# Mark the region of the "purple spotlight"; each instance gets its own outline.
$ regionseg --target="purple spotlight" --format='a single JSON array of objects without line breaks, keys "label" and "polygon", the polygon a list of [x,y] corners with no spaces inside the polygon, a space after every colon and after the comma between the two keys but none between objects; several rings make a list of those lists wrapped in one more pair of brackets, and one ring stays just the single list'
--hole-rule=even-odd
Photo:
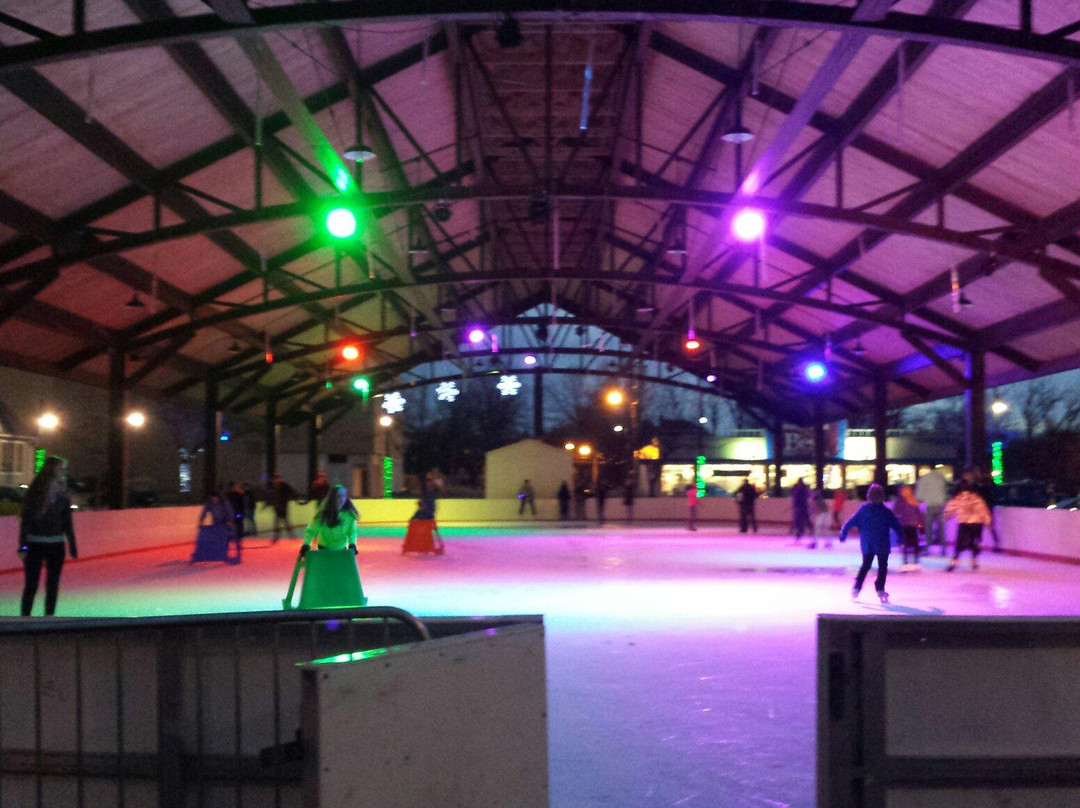
[{"label": "purple spotlight", "polygon": [[537,364],[537,356],[530,354],[524,355],[523,361],[525,365],[530,366]]},{"label": "purple spotlight", "polygon": [[813,361],[806,364],[803,371],[805,378],[812,383],[821,383],[827,378],[828,372],[827,367],[821,362],[817,361]]},{"label": "purple spotlight", "polygon": [[765,229],[765,218],[760,211],[750,208],[744,208],[737,213],[732,221],[732,233],[739,241],[750,242],[758,240],[763,236]]},{"label": "purple spotlight", "polygon": [[708,374],[706,377],[706,381],[709,383],[715,383],[717,380],[717,376],[714,374]]},{"label": "purple spotlight", "polygon": [[467,334],[468,341],[473,344],[477,344],[482,343],[486,335],[483,329],[475,327],[469,330]]}]

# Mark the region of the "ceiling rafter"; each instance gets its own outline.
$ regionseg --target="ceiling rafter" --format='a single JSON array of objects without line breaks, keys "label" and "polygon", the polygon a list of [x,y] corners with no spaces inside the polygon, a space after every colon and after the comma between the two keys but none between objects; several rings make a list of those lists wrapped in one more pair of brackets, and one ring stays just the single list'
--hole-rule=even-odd
[{"label": "ceiling rafter", "polygon": [[345,25],[357,22],[384,22],[430,16],[462,22],[494,22],[503,14],[514,14],[519,20],[552,23],[569,20],[607,22],[626,20],[722,21],[850,32],[953,45],[1074,64],[1080,63],[1080,44],[1054,32],[1042,33],[960,19],[927,19],[923,15],[893,12],[878,20],[858,20],[858,9],[831,4],[788,0],[727,0],[721,5],[690,0],[623,0],[615,11],[608,0],[576,0],[572,9],[539,6],[532,0],[503,0],[493,9],[477,8],[475,2],[460,0],[398,0],[391,5],[372,4],[363,0],[341,0],[331,3],[297,3],[251,9],[250,22],[211,15],[192,15],[152,24],[143,23],[82,31],[9,47],[0,56],[0,72],[90,55],[190,40],[237,36],[320,25]]},{"label": "ceiling rafter", "polygon": [[[161,182],[165,184],[177,182],[210,166],[242,150],[248,144],[238,133],[226,137],[160,170],[159,175]],[[423,42],[418,43],[373,64],[363,70],[361,76],[363,82],[370,85],[383,81],[420,62],[426,53],[437,54],[446,47],[446,38],[440,31]],[[108,216],[146,196],[146,192],[140,186],[133,184],[119,190],[56,221],[63,232],[78,231],[95,221]],[[303,102],[314,115],[348,97],[345,83],[341,82],[309,95]],[[33,239],[17,238],[0,245],[0,267],[19,259],[39,246],[39,242]],[[280,111],[265,118],[262,126],[264,137],[274,136],[289,127],[291,123],[286,115]]]},{"label": "ceiling rafter", "polygon": [[[825,98],[831,91],[869,37],[864,31],[843,33],[839,36],[801,93],[792,110],[787,114],[768,144],[744,175],[740,170],[741,182],[735,192],[732,206],[725,209],[719,220],[718,231],[726,241],[737,207],[750,199],[755,199],[781,164],[785,156],[805,129]],[[852,19],[858,22],[880,21],[895,0],[862,0],[852,12]],[[707,263],[704,259],[704,250],[685,261],[681,276],[684,281],[694,280],[705,271]],[[688,300],[688,296],[676,294],[657,307],[654,323],[666,318]],[[740,92],[747,78],[745,70],[741,65],[738,84],[732,85],[736,93]]]},{"label": "ceiling rafter", "polygon": [[[939,168],[910,153],[901,150],[864,132],[859,132],[849,145],[853,148],[924,182],[934,182]],[[655,51],[721,83],[729,84],[737,81],[737,69],[722,63],[659,32],[654,32],[649,43]],[[1012,202],[965,182],[959,182],[952,189],[950,194],[1000,219],[1022,226],[1036,222],[1039,217]],[[756,101],[787,116],[794,107],[797,99],[763,82],[759,82]],[[809,125],[824,134],[835,138],[840,126],[837,119],[819,111],[811,117]],[[1080,239],[1073,238],[1066,246],[1080,254]]]},{"label": "ceiling rafter", "polygon": [[[923,42],[902,42],[897,51],[889,57],[825,134],[780,193],[780,199],[798,199],[815,184],[831,165],[837,164],[837,172],[841,171],[842,152],[852,141],[900,90],[903,83],[909,80],[925,63],[936,47],[932,44]],[[927,14],[931,17],[960,17],[968,11],[978,0],[937,0]],[[730,259],[715,275],[723,280],[738,270],[738,264]],[[838,179],[838,194],[843,192],[842,179]],[[780,221],[771,221],[769,227],[776,228]],[[844,207],[842,199],[837,199],[837,207]]]},{"label": "ceiling rafter", "polygon": [[[872,230],[907,236],[999,256],[1066,277],[1080,278],[1080,265],[1028,249],[1016,242],[920,222],[897,216],[798,201],[783,201],[759,196],[754,205],[764,212],[859,225]],[[249,224],[310,216],[310,209],[302,203],[288,203],[255,210],[243,210],[158,228],[75,247],[62,254],[0,272],[0,284],[22,281],[37,271],[60,268],[101,256]],[[643,171],[638,175],[649,178],[649,186],[620,185],[606,189],[594,186],[574,186],[559,188],[553,200],[651,201],[693,206],[718,219],[733,203],[733,193],[685,190]],[[480,200],[507,201],[530,199],[532,190],[528,187],[504,188],[488,186],[448,187],[434,181],[421,186],[366,194],[361,205],[378,215],[386,209],[442,201]],[[872,294],[885,298],[901,294],[851,272],[841,278],[849,283],[882,290]],[[821,275],[828,271],[819,255],[816,264]],[[624,163],[622,171],[633,177],[636,168]],[[798,247],[804,256],[816,255],[806,247]],[[812,282],[804,275],[798,282],[804,286]],[[234,277],[249,279],[253,276],[239,274]]]}]

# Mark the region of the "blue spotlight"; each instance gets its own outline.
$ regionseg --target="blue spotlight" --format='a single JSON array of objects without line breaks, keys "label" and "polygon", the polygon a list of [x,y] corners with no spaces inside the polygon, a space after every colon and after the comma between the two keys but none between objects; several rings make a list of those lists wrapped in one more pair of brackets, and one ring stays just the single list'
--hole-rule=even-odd
[{"label": "blue spotlight", "polygon": [[805,378],[812,383],[820,383],[826,380],[828,373],[827,367],[821,361],[813,361],[806,364],[803,371]]}]

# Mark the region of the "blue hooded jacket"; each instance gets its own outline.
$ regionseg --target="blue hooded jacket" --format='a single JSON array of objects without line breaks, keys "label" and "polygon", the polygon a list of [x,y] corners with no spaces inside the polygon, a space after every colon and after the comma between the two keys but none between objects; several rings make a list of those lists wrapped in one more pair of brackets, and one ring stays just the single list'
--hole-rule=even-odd
[{"label": "blue hooded jacket", "polygon": [[848,533],[853,528],[859,528],[861,549],[863,554],[888,555],[891,548],[889,531],[892,530],[901,538],[903,533],[901,524],[893,512],[883,503],[866,503],[844,524],[840,532],[840,541],[845,541]]}]

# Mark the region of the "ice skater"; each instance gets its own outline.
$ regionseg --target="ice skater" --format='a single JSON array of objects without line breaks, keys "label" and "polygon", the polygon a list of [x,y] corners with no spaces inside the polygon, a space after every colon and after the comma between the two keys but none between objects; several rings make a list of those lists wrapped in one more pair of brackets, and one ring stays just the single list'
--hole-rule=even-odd
[{"label": "ice skater", "polygon": [[910,485],[903,485],[899,490],[892,506],[893,511],[903,528],[903,560],[902,571],[919,570],[919,530],[923,524],[923,517],[918,502]]},{"label": "ice skater", "polygon": [[811,533],[811,524],[809,512],[809,488],[803,479],[799,479],[792,488],[792,519],[795,544],[798,545],[804,533]]},{"label": "ice skater", "polygon": [[943,513],[945,503],[948,498],[948,485],[944,476],[937,468],[933,468],[921,476],[916,483],[915,493],[916,497],[923,505],[925,509],[925,533],[928,555],[931,546],[936,544],[940,546],[940,553],[943,557],[947,554]]},{"label": "ice skater", "polygon": [[758,496],[758,491],[747,476],[736,492],[739,516],[739,529],[741,533],[746,533],[751,527],[753,532],[757,534],[757,525],[755,511],[755,501]]},{"label": "ice skater", "polygon": [[815,549],[820,535],[825,535],[825,548],[831,548],[832,543],[829,537],[829,507],[823,488],[819,487],[813,490],[810,495],[810,506],[813,513],[813,538],[807,549]]},{"label": "ice skater", "polygon": [[876,556],[878,565],[875,589],[882,603],[888,604],[889,596],[885,589],[888,566],[888,559],[891,547],[890,530],[899,538],[903,535],[902,527],[895,514],[884,504],[885,492],[880,484],[872,484],[867,491],[867,501],[841,528],[839,538],[841,542],[846,541],[848,532],[853,528],[859,529],[862,558],[862,563],[855,579],[852,591],[852,598],[857,599],[873,561]]},{"label": "ice skater", "polygon": [[971,570],[978,570],[978,557],[980,549],[983,526],[991,523],[992,519],[990,511],[982,497],[975,493],[967,480],[961,480],[958,485],[956,494],[945,506],[944,515],[946,519],[956,516],[958,524],[953,557],[947,569],[948,573],[955,570],[961,551],[971,550]]},{"label": "ice skater", "polygon": [[533,516],[537,516],[537,511],[535,505],[535,493],[532,485],[530,479],[525,479],[522,484],[517,495],[519,502],[519,517],[523,515],[527,504],[530,509]]},{"label": "ice skater", "polygon": [[21,616],[31,615],[43,563],[46,569],[45,616],[52,616],[55,612],[62,569],[65,561],[65,541],[72,559],[78,558],[66,477],[66,462],[59,457],[51,456],[45,460],[40,471],[28,487],[23,504],[19,532],[19,545],[18,554],[24,565],[25,579],[21,602]]}]

